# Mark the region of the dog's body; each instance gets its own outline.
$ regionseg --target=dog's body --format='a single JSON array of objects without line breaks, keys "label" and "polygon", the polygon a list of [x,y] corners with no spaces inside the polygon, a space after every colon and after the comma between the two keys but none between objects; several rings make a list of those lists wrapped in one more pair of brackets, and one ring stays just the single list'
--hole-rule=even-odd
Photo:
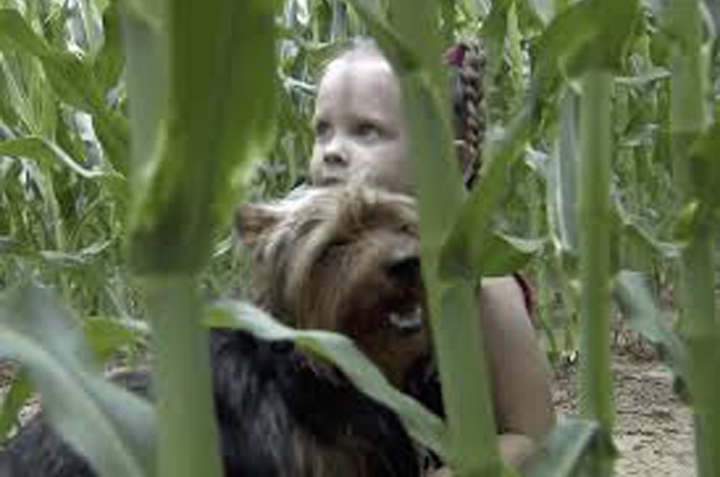
[{"label": "dog's body", "polygon": [[[256,303],[294,326],[339,331],[351,336],[390,380],[440,412],[438,385],[426,372],[431,358],[426,328],[423,324],[424,295],[420,278],[417,221],[414,203],[407,197],[361,188],[315,190],[293,204],[242,206],[236,218],[240,238],[254,250],[253,267]],[[301,354],[290,342],[263,342],[242,331],[213,329],[211,336],[214,399],[226,477],[419,477],[422,471],[419,453],[394,413],[353,388],[335,369]],[[95,475],[85,463],[49,429],[40,417],[21,430],[5,451],[0,462],[0,477],[90,477]],[[128,388],[144,393],[148,390],[147,375],[132,373],[125,378]]]}]

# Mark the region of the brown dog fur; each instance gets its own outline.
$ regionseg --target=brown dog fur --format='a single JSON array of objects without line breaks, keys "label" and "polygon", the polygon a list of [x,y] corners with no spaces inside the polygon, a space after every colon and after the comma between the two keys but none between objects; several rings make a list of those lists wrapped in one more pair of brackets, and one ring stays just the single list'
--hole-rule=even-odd
[{"label": "brown dog fur", "polygon": [[[429,354],[429,334],[427,324],[415,332],[403,331],[392,325],[389,315],[406,316],[420,310],[425,318],[425,302],[419,267],[419,237],[417,208],[414,201],[406,196],[363,187],[334,187],[308,190],[300,198],[276,204],[243,204],[236,211],[236,228],[241,240],[253,249],[253,302],[296,328],[334,330],[348,334],[395,385],[402,387],[410,367],[420,358]],[[389,273],[397,263],[406,268],[399,273]]]}]

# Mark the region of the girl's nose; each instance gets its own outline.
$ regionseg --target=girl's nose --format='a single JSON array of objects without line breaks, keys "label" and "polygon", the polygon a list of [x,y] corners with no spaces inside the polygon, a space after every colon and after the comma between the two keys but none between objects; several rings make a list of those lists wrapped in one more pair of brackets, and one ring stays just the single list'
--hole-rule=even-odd
[{"label": "girl's nose", "polygon": [[324,149],[322,158],[325,165],[333,167],[343,167],[348,165],[348,155],[345,147],[341,139],[336,137],[328,143]]}]

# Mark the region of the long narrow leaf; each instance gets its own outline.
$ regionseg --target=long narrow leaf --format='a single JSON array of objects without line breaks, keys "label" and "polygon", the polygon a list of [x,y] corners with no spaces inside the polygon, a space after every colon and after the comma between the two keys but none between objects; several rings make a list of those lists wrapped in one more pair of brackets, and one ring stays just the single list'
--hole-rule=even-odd
[{"label": "long narrow leaf", "polygon": [[229,221],[232,204],[237,201],[243,164],[253,155],[266,155],[274,129],[275,101],[275,2],[213,0],[204,2],[167,2],[166,22],[159,24],[131,8],[126,11],[129,98],[132,130],[138,135],[133,151],[133,204],[130,214],[128,240],[130,267],[141,279],[154,332],[157,361],[153,371],[158,395],[159,444],[158,473],[164,477],[220,476],[223,468],[217,450],[217,428],[212,412],[207,331],[199,327],[201,300],[197,292],[198,274],[210,260],[213,239]]},{"label": "long narrow leaf", "polygon": [[664,322],[662,313],[656,305],[642,275],[636,272],[622,271],[617,277],[614,293],[628,320],[631,327],[654,344],[660,346],[664,352],[668,363],[676,374],[685,377],[687,363],[686,352],[682,342],[677,334]]},{"label": "long narrow leaf", "polygon": [[[209,256],[211,239],[220,225],[227,224],[232,204],[237,200],[237,184],[243,161],[254,153],[267,150],[268,141],[272,136],[275,107],[274,60],[274,21],[272,5],[257,1],[236,2],[217,0],[212,5],[178,4],[174,16],[170,68],[169,110],[156,100],[152,102],[160,112],[167,112],[167,134],[141,141],[152,147],[139,151],[135,203],[130,226],[130,258],[137,272],[187,272],[200,270]],[[148,55],[139,44],[132,46],[137,66],[132,69],[132,75],[143,75],[141,60]],[[141,101],[142,90],[159,86],[138,84],[132,88]],[[134,116],[138,121],[145,120],[142,116]],[[165,79],[160,72],[157,80]],[[133,125],[133,131],[141,129]]]},{"label": "long narrow leaf", "polygon": [[103,171],[89,169],[73,160],[68,154],[63,151],[54,143],[39,137],[26,136],[20,139],[11,140],[0,142],[0,155],[29,158],[34,160],[47,161],[57,160],[69,168],[83,178],[90,179],[96,178],[105,175]]},{"label": "long narrow leaf", "polygon": [[40,60],[47,78],[59,96],[68,103],[93,114],[98,132],[116,168],[121,172],[125,172],[128,156],[128,140],[125,120],[121,116],[105,107],[103,91],[95,77],[89,64],[70,53],[53,48],[41,37],[36,35],[17,10],[11,9],[0,9],[0,50],[10,49],[35,57]]},{"label": "long narrow leaf", "polygon": [[[578,475],[578,470],[584,458],[593,446],[600,445],[601,441],[608,438],[602,435],[602,431],[596,423],[580,419],[564,419],[551,431],[537,455],[532,459],[523,475],[527,477],[572,477]],[[611,446],[607,442],[605,446]]]},{"label": "long narrow leaf", "polygon": [[44,413],[61,435],[104,476],[124,475],[136,477],[150,477],[154,470],[154,420],[151,408],[146,402],[105,380],[83,342],[81,330],[72,327],[70,315],[56,301],[50,292],[36,286],[30,286],[5,294],[0,300],[0,352],[4,357],[13,358],[23,363],[35,387],[43,396]]},{"label": "long narrow leaf", "polygon": [[297,330],[285,326],[261,310],[247,303],[232,301],[222,301],[210,307],[205,322],[208,326],[236,328],[247,330],[260,339],[269,340],[291,340],[301,349],[329,362],[338,367],[356,387],[397,413],[412,437],[435,452],[441,458],[446,459],[449,453],[445,426],[440,418],[428,411],[417,401],[393,388],[378,369],[362,354],[350,340],[343,336],[329,331],[319,331]]}]

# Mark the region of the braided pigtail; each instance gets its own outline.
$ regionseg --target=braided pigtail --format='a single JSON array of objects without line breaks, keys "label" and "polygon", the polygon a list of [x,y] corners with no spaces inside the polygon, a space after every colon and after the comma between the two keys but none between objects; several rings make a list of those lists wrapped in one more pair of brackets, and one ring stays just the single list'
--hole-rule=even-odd
[{"label": "braided pigtail", "polygon": [[448,50],[445,57],[447,64],[453,68],[453,83],[452,94],[457,155],[462,167],[463,181],[467,189],[471,188],[477,178],[481,163],[481,154],[484,143],[486,126],[485,96],[483,86],[483,79],[486,62],[485,56],[477,39],[467,39],[461,41]]}]

